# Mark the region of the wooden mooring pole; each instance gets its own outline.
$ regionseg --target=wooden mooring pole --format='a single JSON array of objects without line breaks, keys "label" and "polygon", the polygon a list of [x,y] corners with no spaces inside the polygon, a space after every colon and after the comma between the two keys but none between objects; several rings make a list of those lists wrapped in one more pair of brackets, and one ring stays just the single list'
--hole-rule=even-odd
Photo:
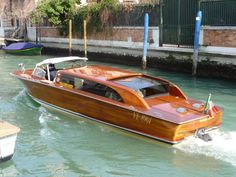
[{"label": "wooden mooring pole", "polygon": [[69,23],[69,56],[71,56],[72,52],[72,21],[70,18]]},{"label": "wooden mooring pole", "polygon": [[202,16],[202,12],[200,11],[198,11],[196,19],[195,28],[194,43],[194,51],[193,58],[192,73],[193,76],[196,76],[197,72],[197,66],[199,58],[198,56],[199,50],[199,39],[201,26]]},{"label": "wooden mooring pole", "polygon": [[36,25],[36,34],[35,43],[38,44],[39,30],[39,22],[37,22]]},{"label": "wooden mooring pole", "polygon": [[86,23],[87,23],[85,19],[84,22],[84,54],[87,59],[87,30]]},{"label": "wooden mooring pole", "polygon": [[148,39],[148,33],[149,21],[149,17],[148,13],[145,14],[144,23],[144,37],[143,52],[142,65],[142,69],[146,69],[147,63],[147,55]]}]

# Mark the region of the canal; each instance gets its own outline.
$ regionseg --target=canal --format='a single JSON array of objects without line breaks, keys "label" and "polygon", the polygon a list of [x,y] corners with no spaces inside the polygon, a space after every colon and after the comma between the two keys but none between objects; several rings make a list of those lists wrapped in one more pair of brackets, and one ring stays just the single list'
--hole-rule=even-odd
[{"label": "canal", "polygon": [[[232,177],[236,175],[236,84],[231,82],[220,80],[201,78],[194,79],[189,75],[171,72],[171,73],[156,69],[148,69],[145,73],[155,76],[159,76],[169,80],[176,84],[185,92],[187,96],[202,100],[206,100],[209,93],[212,93],[212,100],[220,106],[224,108],[223,123],[221,129],[213,134],[213,141],[207,143],[197,139],[191,138],[184,142],[174,146],[169,145],[144,138],[111,128],[107,126],[89,121],[82,118],[76,118],[56,112],[52,112],[42,107],[31,99],[27,94],[21,83],[10,75],[10,72],[18,68],[18,63],[24,63],[26,68],[34,67],[35,64],[50,56],[20,56],[6,55],[0,52],[0,80],[1,84],[0,91],[0,118],[20,127],[21,131],[18,137],[14,156],[12,160],[0,164],[0,176],[19,177],[28,177],[35,176],[39,177],[54,176],[64,176],[68,177],[87,176],[91,177],[99,176],[103,177],[118,176],[131,176],[150,177],[154,176],[167,177],[171,176],[180,177]],[[91,64],[113,65],[113,66],[134,71],[143,72],[140,68],[121,65],[117,65],[105,63],[89,62]]]}]

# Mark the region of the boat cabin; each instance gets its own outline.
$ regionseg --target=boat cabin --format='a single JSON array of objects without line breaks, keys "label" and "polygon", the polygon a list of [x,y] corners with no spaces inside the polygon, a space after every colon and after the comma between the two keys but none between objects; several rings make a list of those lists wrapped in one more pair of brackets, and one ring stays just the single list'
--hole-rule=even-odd
[{"label": "boat cabin", "polygon": [[[78,115],[84,115],[89,118],[103,122],[110,125],[150,137],[172,143],[178,142],[189,136],[196,134],[202,135],[202,133],[197,133],[200,129],[208,130],[219,127],[222,121],[222,112],[219,107],[213,106],[207,110],[204,102],[185,97],[185,95],[177,86],[170,82],[161,78],[119,69],[107,66],[85,65],[87,58],[73,57],[65,57],[63,58],[54,58],[45,60],[37,64],[35,68],[26,70],[22,66],[22,71],[16,71],[12,74],[19,78],[25,85],[31,97],[41,104],[46,106]],[[70,66],[63,66],[64,63]],[[210,111],[209,115],[206,111]]]},{"label": "boat cabin", "polygon": [[[142,108],[149,109],[148,100],[154,99],[161,96],[173,96],[177,97],[186,98],[184,94],[178,88],[178,87],[165,80],[159,78],[155,78],[150,76],[139,73],[135,73],[114,68],[107,66],[87,66],[85,63],[87,59],[78,57],[67,57],[63,58],[59,58],[49,59],[37,64],[32,74],[34,77],[41,78],[41,82],[54,84],[63,88],[81,92],[86,93],[99,98],[107,98],[112,100],[116,102],[123,103],[133,106],[137,106]],[[64,62],[68,62],[69,64],[65,70],[62,66],[56,67],[55,65]],[[79,60],[78,64],[76,62]]]}]

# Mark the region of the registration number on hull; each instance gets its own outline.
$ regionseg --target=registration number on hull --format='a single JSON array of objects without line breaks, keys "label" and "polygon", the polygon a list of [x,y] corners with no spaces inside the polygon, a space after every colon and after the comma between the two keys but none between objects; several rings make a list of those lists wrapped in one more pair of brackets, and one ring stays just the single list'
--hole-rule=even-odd
[{"label": "registration number on hull", "polygon": [[150,124],[152,119],[145,115],[135,112],[133,112],[133,118],[136,120],[143,122],[147,124]]}]

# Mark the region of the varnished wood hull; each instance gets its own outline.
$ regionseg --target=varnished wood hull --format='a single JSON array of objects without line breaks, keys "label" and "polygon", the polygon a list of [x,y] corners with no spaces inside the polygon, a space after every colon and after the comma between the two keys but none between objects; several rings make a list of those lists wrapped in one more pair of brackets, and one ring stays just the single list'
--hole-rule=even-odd
[{"label": "varnished wood hull", "polygon": [[215,117],[211,118],[207,118],[196,120],[182,124],[178,124],[161,119],[157,117],[152,117],[141,112],[137,110],[132,107],[125,107],[121,105],[114,104],[110,102],[104,98],[94,97],[90,94],[85,94],[68,89],[66,89],[38,81],[33,81],[29,79],[20,77],[18,77],[23,83],[26,87],[30,96],[34,98],[38,102],[43,105],[52,107],[56,109],[77,115],[82,115],[90,119],[100,122],[138,134],[159,140],[172,144],[178,143],[183,140],[187,137],[191,136],[200,128],[204,128],[208,129],[217,127],[221,125],[222,112],[217,113]]}]

